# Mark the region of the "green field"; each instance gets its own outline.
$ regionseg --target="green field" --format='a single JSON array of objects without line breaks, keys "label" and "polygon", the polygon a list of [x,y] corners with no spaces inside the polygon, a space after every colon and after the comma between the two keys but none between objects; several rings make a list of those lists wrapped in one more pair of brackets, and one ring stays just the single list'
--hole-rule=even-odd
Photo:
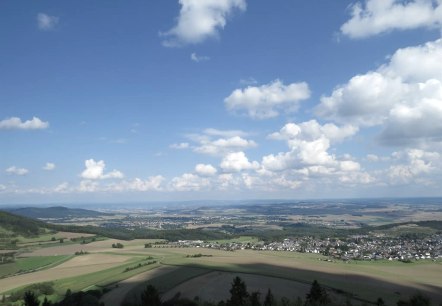
[{"label": "green field", "polygon": [[38,270],[43,269],[50,268],[60,264],[72,258],[72,256],[66,255],[59,255],[57,256],[38,256],[23,258],[18,258],[14,261],[16,262],[0,265],[0,277],[4,277],[8,275],[19,273],[27,273]]},{"label": "green field", "polygon": [[[139,263],[143,263],[147,261],[146,258],[134,258],[128,263],[121,265],[102,271],[86,274],[80,276],[62,279],[54,282],[56,291],[61,295],[65,293],[67,289],[71,289],[74,292],[89,289],[99,288],[101,289],[116,283],[120,281],[140,273],[157,268],[159,264],[148,265],[132,270],[126,272],[126,268],[130,268],[135,266]],[[151,261],[156,259],[150,259]]]}]

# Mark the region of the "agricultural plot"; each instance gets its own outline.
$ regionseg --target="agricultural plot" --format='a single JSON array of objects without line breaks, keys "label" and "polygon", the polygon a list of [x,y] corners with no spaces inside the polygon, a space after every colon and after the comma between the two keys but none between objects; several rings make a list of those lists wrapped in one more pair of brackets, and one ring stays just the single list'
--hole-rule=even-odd
[{"label": "agricultural plot", "polygon": [[23,256],[39,256],[62,255],[70,255],[82,250],[86,252],[92,253],[97,252],[111,252],[115,250],[112,246],[112,244],[121,243],[127,243],[124,241],[113,239],[98,241],[92,243],[86,244],[78,244],[80,243],[73,244],[69,244],[57,243],[56,245],[38,249],[27,253],[24,253]]},{"label": "agricultural plot", "polygon": [[37,256],[25,258],[18,258],[15,262],[4,264],[0,266],[0,277],[4,277],[15,274],[20,273],[28,273],[43,269],[52,267],[62,263],[72,257],[71,255],[60,255],[58,256]]},{"label": "agricultural plot", "polygon": [[77,256],[55,267],[48,269],[25,274],[17,275],[10,277],[0,279],[0,287],[3,293],[13,289],[35,283],[41,282],[52,281],[68,277],[77,276],[99,271],[106,270],[121,264],[131,259],[130,257],[122,256],[117,256],[105,254],[89,254],[87,255]]}]

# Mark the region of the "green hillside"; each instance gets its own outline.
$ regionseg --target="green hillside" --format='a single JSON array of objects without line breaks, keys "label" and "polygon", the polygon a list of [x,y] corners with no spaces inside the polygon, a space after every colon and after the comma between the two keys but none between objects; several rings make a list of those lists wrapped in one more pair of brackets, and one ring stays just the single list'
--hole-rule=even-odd
[{"label": "green hillside", "polygon": [[7,234],[15,236],[19,236],[18,235],[26,237],[38,236],[43,230],[47,226],[44,222],[21,216],[16,215],[5,211],[0,211],[0,227],[4,235]]}]

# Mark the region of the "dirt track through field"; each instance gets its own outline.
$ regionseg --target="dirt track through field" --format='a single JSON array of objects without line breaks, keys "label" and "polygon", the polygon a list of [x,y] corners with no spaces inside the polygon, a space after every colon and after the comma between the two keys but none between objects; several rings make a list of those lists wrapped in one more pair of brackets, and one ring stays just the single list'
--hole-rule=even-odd
[{"label": "dirt track through field", "polygon": [[51,281],[95,272],[108,269],[129,260],[129,257],[104,254],[88,254],[86,255],[78,256],[53,268],[45,270],[0,279],[0,287],[3,292],[13,289],[19,286],[23,286],[41,282]]},{"label": "dirt track through field", "polygon": [[134,276],[122,281],[118,283],[118,287],[115,288],[111,291],[107,293],[101,298],[100,302],[103,302],[107,306],[120,306],[127,294],[135,287],[139,284],[147,280],[151,279],[155,277],[169,272],[177,268],[174,267],[160,267],[153,270],[147,271]]}]

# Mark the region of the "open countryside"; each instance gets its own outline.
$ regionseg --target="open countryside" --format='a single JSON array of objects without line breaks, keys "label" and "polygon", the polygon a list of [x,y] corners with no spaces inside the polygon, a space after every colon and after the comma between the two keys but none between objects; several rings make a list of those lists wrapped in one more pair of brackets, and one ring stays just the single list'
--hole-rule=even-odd
[{"label": "open countryside", "polygon": [[[6,291],[37,282],[54,281],[56,287],[64,289],[67,283],[73,283],[72,290],[84,290],[91,286],[106,287],[112,288],[127,277],[125,268],[136,265],[151,256],[160,262],[147,269],[159,269],[159,274],[166,274],[181,267],[196,267],[206,270],[207,274],[210,270],[230,272],[222,277],[230,283],[230,278],[235,272],[276,278],[275,284],[269,287],[279,296],[293,297],[285,294],[290,292],[289,287],[299,285],[298,291],[300,296],[304,296],[312,279],[317,279],[327,286],[346,292],[358,292],[357,298],[368,301],[373,301],[379,296],[386,297],[386,301],[393,301],[399,297],[408,295],[411,290],[421,291],[437,300],[441,300],[442,280],[442,262],[420,262],[411,264],[393,263],[387,261],[346,263],[340,262],[328,262],[326,257],[288,252],[262,252],[246,250],[232,252],[215,250],[203,250],[199,248],[179,248],[161,247],[149,249],[144,248],[145,241],[132,241],[123,250],[113,253],[99,241],[102,247],[91,244],[92,253],[76,257],[58,266],[41,271],[0,279],[0,287]],[[228,293],[227,285],[222,288],[213,285],[217,282],[208,282],[205,278],[204,284],[210,288],[217,288],[216,297],[225,297]],[[139,283],[148,282],[158,275],[155,273],[147,273],[141,278],[136,278],[132,284],[135,288]],[[195,286],[195,292],[188,290],[186,294],[191,298],[206,290],[204,286]],[[273,283],[264,277],[261,285],[255,285],[256,288],[264,288]],[[291,280],[284,290],[277,289],[282,280]],[[206,256],[192,258],[186,256],[200,252]],[[105,273],[111,267],[119,267],[112,274]],[[53,251],[49,247],[44,250],[49,254]],[[165,283],[162,288],[172,290]],[[75,276],[75,283],[68,279]],[[64,248],[56,246],[57,252]],[[202,283],[198,278],[193,282]],[[171,267],[164,270],[159,267]],[[73,246],[66,246],[68,251]],[[93,279],[88,275],[94,273]],[[76,249],[81,249],[80,244]],[[193,287],[189,284],[186,288]]]},{"label": "open countryside", "polygon": [[[229,208],[213,206],[212,213],[195,213],[199,208],[181,210],[177,215],[177,209],[141,212],[114,215],[111,219],[108,212],[103,216],[104,224],[100,227],[79,227],[75,225],[75,217],[52,219],[53,224],[33,220],[42,234],[33,237],[20,234],[15,238],[12,230],[6,226],[3,230],[14,241],[15,249],[3,250],[2,277],[0,281],[1,294],[7,297],[39,283],[50,283],[54,289],[48,297],[55,302],[63,297],[67,290],[74,292],[96,290],[102,292],[99,300],[106,305],[138,304],[140,295],[148,284],[155,285],[165,301],[179,297],[215,303],[228,298],[231,280],[238,275],[246,282],[250,291],[259,291],[263,297],[269,288],[277,299],[295,300],[306,297],[313,279],[322,284],[334,301],[358,303],[374,303],[380,296],[389,305],[419,292],[437,303],[442,301],[442,237],[440,221],[421,221],[392,224],[379,222],[373,215],[365,215],[365,223],[354,223],[352,215],[333,217],[342,225],[338,229],[331,220],[333,214],[319,214],[314,218],[314,204],[304,212],[291,203],[279,205],[281,211],[269,210],[272,204],[241,205]],[[166,238],[148,239],[149,230],[143,240],[139,238],[122,240],[91,233],[103,229],[109,230],[108,220],[115,224],[110,233],[118,236],[126,233],[126,222],[132,223],[133,216],[142,221],[131,231],[133,235],[149,223],[156,236],[161,233]],[[442,218],[435,204],[422,205],[419,211],[407,210],[407,203],[394,208],[412,218],[428,211],[433,211],[432,217]],[[195,229],[185,227],[187,223],[197,224],[208,236],[218,235],[218,239],[209,238],[193,240]],[[175,230],[156,229],[157,223],[149,220],[160,220],[162,215]],[[6,273],[7,267],[24,261],[34,263],[25,268]],[[57,231],[57,226],[65,229],[73,226],[89,233]],[[79,221],[100,224],[101,216],[95,216]],[[385,210],[377,204],[371,209],[361,208],[373,214]],[[295,223],[287,210],[296,210],[297,217]],[[210,216],[220,215],[224,222]],[[337,214],[341,210],[332,202]],[[256,223],[243,220],[255,218]],[[323,210],[327,205],[321,205],[317,210]],[[355,212],[358,218],[362,215]]]}]

